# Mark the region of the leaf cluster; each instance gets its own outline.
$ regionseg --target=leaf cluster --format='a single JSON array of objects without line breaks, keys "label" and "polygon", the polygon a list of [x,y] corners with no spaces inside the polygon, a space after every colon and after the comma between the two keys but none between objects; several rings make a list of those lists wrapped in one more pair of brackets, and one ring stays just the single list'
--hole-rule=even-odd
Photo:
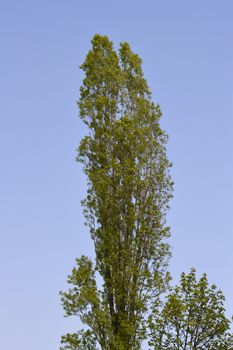
[{"label": "leaf cluster", "polygon": [[179,285],[175,287],[167,297],[165,304],[162,308],[155,308],[154,313],[150,318],[151,339],[150,344],[153,349],[166,350],[224,350],[228,350],[233,349],[232,335],[230,333],[230,322],[225,315],[224,301],[225,299],[223,293],[217,289],[215,285],[209,286],[205,273],[198,281],[196,277],[195,269],[191,269],[189,274],[182,273]]}]

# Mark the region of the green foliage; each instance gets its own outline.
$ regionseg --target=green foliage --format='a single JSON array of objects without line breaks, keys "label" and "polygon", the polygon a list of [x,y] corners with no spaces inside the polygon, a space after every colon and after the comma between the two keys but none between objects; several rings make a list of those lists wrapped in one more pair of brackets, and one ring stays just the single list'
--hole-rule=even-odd
[{"label": "green foliage", "polygon": [[[140,57],[132,52],[128,43],[122,43],[118,53],[114,49],[112,43],[106,36],[95,35],[92,41],[92,47],[81,67],[85,74],[78,104],[81,118],[89,130],[89,134],[82,140],[78,149],[77,160],[83,164],[83,168],[88,180],[87,198],[83,201],[85,219],[94,243],[96,257],[94,261],[85,256],[78,257],[76,264],[68,278],[69,290],[60,294],[66,317],[78,316],[86,328],[75,333],[63,335],[60,350],[140,350],[143,340],[147,339],[152,350],[233,350],[233,341],[229,331],[230,322],[225,315],[223,294],[213,286],[209,286],[205,274],[197,282],[194,268],[188,275],[182,274],[180,286],[175,287],[167,297],[165,304],[161,305],[160,294],[166,291],[170,277],[166,271],[170,250],[166,240],[170,234],[166,222],[166,214],[173,187],[169,172],[171,164],[167,159],[166,150],[167,136],[160,126],[161,111],[159,105],[155,106],[151,100],[151,94],[143,74]],[[101,285],[97,288],[97,275]]]},{"label": "green foliage", "polygon": [[197,282],[195,270],[193,268],[189,274],[182,273],[181,277],[180,286],[176,286],[168,296],[164,306],[162,310],[154,309],[154,313],[150,317],[149,323],[151,331],[151,336],[150,345],[152,349],[161,350],[229,350],[233,350],[233,339],[229,332],[230,326],[230,321],[225,317],[224,301],[224,297],[221,291],[217,290],[216,286],[209,286],[205,273]]},{"label": "green foliage", "polygon": [[[146,317],[149,312],[152,299],[157,300],[161,292],[165,291],[170,277],[166,271],[167,261],[170,254],[169,247],[165,240],[169,237],[169,229],[166,225],[165,217],[173,186],[169,173],[170,164],[166,155],[167,134],[161,129],[159,122],[161,115],[160,107],[153,104],[147,83],[144,79],[139,56],[133,53],[127,43],[122,43],[118,54],[114,49],[112,44],[106,36],[95,35],[92,41],[92,47],[81,67],[85,74],[83,84],[80,90],[79,111],[82,119],[89,129],[89,134],[81,141],[78,151],[77,160],[83,164],[88,180],[88,194],[83,202],[85,218],[94,242],[96,257],[95,263],[84,257],[80,257],[68,280],[71,287],[68,292],[61,293],[66,316],[77,315],[89,329],[102,350],[133,350],[140,349],[142,340],[146,337]],[[64,349],[82,349],[81,342],[88,338],[86,333],[63,337]],[[96,272],[101,276],[102,286],[99,291],[96,282]],[[90,341],[89,349],[95,348],[95,344]]]},{"label": "green foliage", "polygon": [[67,334],[64,336],[62,336],[61,344],[65,346],[61,346],[60,350],[77,350],[75,349],[82,350],[97,350],[96,341],[92,331],[88,330],[86,331],[82,330],[78,332],[73,334]]}]

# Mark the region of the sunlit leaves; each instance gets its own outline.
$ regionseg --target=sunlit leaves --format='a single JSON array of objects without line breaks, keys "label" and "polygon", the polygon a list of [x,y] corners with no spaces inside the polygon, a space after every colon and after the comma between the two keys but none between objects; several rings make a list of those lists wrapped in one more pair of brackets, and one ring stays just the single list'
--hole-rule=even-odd
[{"label": "sunlit leaves", "polygon": [[[78,103],[81,118],[89,129],[89,134],[81,141],[76,159],[81,162],[88,179],[88,188],[87,195],[83,202],[85,219],[95,246],[96,260],[92,262],[84,256],[80,258],[68,279],[71,288],[62,294],[62,301],[66,316],[77,315],[92,331],[102,350],[140,350],[141,342],[146,336],[145,324],[152,298],[156,299],[166,289],[170,276],[166,272],[167,262],[170,255],[170,250],[166,240],[169,236],[169,229],[166,225],[166,213],[172,190],[172,183],[169,172],[171,164],[167,159],[166,150],[167,135],[161,128],[159,122],[162,114],[158,105],[156,107],[151,100],[151,94],[143,74],[140,57],[132,51],[128,43],[121,43],[118,54],[114,49],[112,44],[106,36],[95,35],[92,41],[92,47],[81,67],[85,74]],[[98,290],[96,280],[97,273],[102,283]]]},{"label": "sunlit leaves", "polygon": [[182,273],[179,287],[175,287],[167,297],[164,307],[162,309],[154,308],[154,315],[150,317],[151,341],[150,340],[151,349],[162,350],[192,350],[233,350],[233,345],[232,338],[229,332],[230,326],[230,321],[225,317],[224,301],[224,297],[221,291],[214,286],[209,286],[205,273],[198,281],[196,278],[196,274],[193,268],[189,274]]}]

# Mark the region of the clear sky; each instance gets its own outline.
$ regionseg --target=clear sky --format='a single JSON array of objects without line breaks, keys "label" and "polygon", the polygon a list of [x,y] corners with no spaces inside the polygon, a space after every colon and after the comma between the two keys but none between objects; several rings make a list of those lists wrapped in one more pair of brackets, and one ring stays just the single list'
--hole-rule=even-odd
[{"label": "clear sky", "polygon": [[90,40],[95,33],[108,35],[117,47],[121,41],[128,41],[132,47],[143,59],[144,72],[152,91],[155,102],[159,102],[164,113],[162,124],[170,136],[168,148],[169,157],[174,164],[172,172],[175,183],[174,197],[168,217],[172,235],[170,242],[173,248],[173,257],[170,264],[170,269],[176,282],[181,272],[196,266],[199,273],[207,272],[210,281],[217,284],[226,295],[228,315],[233,313],[233,277],[232,273],[233,257],[233,154],[233,2],[229,0],[169,0],[117,0],[80,1],[40,0],[7,0],[0,3],[0,132],[1,169],[0,174],[0,282],[0,338],[1,350],[47,350],[58,349],[61,335],[68,331],[74,331],[80,324],[74,320],[64,319],[58,291],[66,288],[66,276],[71,271],[76,255],[91,254],[92,246],[83,219],[79,200],[85,196],[85,178],[79,165],[75,163],[75,150],[85,131],[79,118],[76,102],[83,76],[79,68],[90,46]]}]

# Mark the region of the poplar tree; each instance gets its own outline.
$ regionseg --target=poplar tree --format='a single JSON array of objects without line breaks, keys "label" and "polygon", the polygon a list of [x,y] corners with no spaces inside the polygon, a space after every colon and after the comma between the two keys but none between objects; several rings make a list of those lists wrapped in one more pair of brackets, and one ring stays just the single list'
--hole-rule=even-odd
[{"label": "poplar tree", "polygon": [[78,149],[77,160],[83,164],[83,168],[88,180],[87,196],[83,202],[85,217],[95,249],[95,260],[85,256],[77,257],[76,264],[68,278],[70,289],[66,292],[61,292],[62,303],[66,316],[78,316],[84,325],[84,329],[62,337],[62,350],[81,350],[140,350],[142,342],[147,336],[146,323],[150,314],[151,302],[156,303],[161,293],[165,291],[170,277],[166,269],[170,251],[167,239],[170,234],[166,222],[166,215],[169,200],[172,195],[172,183],[169,172],[170,164],[166,154],[167,135],[160,126],[161,108],[152,102],[150,90],[143,75],[141,58],[133,52],[128,43],[122,43],[118,52],[114,50],[112,42],[105,36],[95,35],[92,41],[92,47],[81,67],[85,75],[80,91],[80,98],[78,102],[80,116],[90,132],[83,138]]}]

